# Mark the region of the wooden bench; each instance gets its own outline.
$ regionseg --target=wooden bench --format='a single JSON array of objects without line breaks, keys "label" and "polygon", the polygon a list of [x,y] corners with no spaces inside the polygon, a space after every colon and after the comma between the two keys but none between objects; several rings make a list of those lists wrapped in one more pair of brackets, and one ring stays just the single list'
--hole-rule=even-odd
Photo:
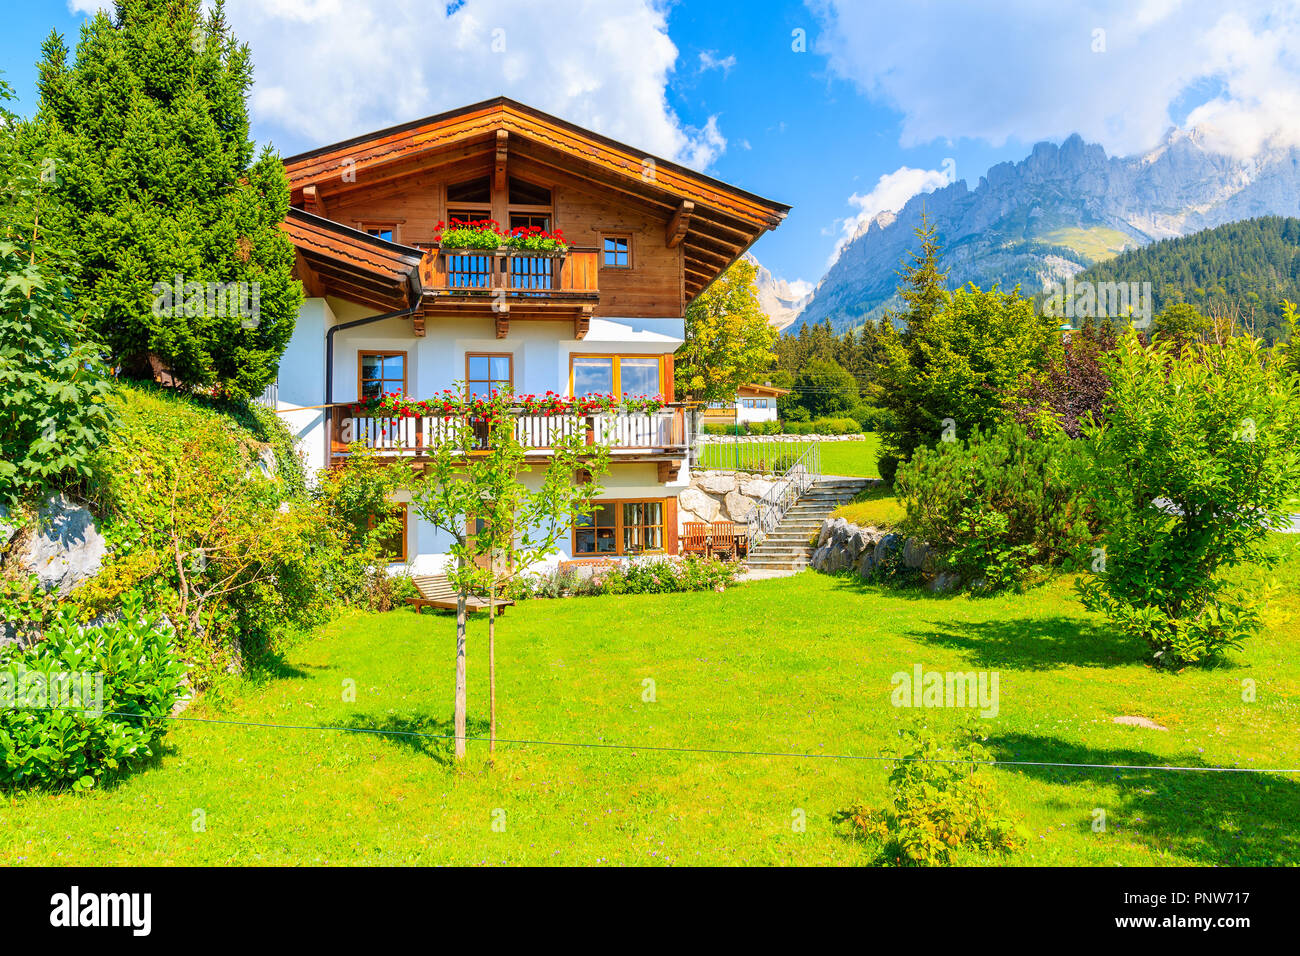
[{"label": "wooden bench", "polygon": [[[424,575],[412,577],[412,581],[419,592],[420,597],[409,599],[408,603],[415,608],[418,613],[425,607],[456,610],[458,606],[458,593],[445,575]],[[489,601],[485,598],[469,594],[466,598],[466,612],[473,613],[489,607]],[[505,607],[515,605],[513,600],[498,598],[490,604],[499,616],[504,613]]]}]

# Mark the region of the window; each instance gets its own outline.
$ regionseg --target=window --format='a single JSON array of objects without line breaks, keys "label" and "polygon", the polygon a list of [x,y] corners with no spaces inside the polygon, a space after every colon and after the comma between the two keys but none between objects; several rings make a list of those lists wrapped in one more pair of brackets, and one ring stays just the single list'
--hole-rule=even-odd
[{"label": "window", "polygon": [[573,556],[615,555],[632,555],[663,552],[665,545],[665,506],[662,500],[642,501],[596,501],[593,513],[579,518],[574,527],[573,538]]},{"label": "window", "polygon": [[503,389],[511,389],[513,384],[512,363],[512,355],[508,353],[468,353],[466,357],[466,391],[470,397],[485,397]]},{"label": "window", "polygon": [[609,268],[630,268],[631,264],[630,256],[631,240],[630,236],[621,236],[607,235],[602,237],[602,266]]},{"label": "window", "polygon": [[571,394],[576,397],[594,394],[639,395],[653,395],[662,393],[662,357],[657,355],[639,356],[597,355],[574,355],[571,360]]},{"label": "window", "polygon": [[[408,507],[405,503],[395,505],[392,513],[398,520],[398,526],[394,531],[379,542],[380,554],[391,562],[403,562],[407,560]],[[376,522],[372,517],[368,526],[373,529]]]},{"label": "window", "polygon": [[490,205],[491,199],[491,186],[489,177],[484,177],[447,186],[447,200],[449,206],[465,204]]},{"label": "window", "polygon": [[550,231],[550,216],[545,214],[523,213],[511,212],[509,226],[511,231],[521,228],[535,227],[548,232]]},{"label": "window", "polygon": [[751,398],[742,399],[742,407],[753,409],[766,409],[768,406],[768,400],[764,398],[755,399]]},{"label": "window", "polygon": [[358,396],[362,399],[373,398],[391,392],[406,393],[406,363],[407,353],[403,351],[366,351],[359,353],[359,377]]},{"label": "window", "polygon": [[369,235],[391,242],[400,242],[400,222],[395,220],[386,221],[380,220],[378,221],[356,221],[357,228]]},{"label": "window", "polygon": [[549,232],[552,227],[552,191],[548,188],[510,177],[508,187],[509,229],[536,227]]}]

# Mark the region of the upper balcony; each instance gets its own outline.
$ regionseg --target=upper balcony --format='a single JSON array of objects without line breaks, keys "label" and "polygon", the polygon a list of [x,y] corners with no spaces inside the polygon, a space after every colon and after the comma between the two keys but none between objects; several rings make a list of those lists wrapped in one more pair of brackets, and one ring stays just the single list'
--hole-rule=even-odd
[{"label": "upper balcony", "polygon": [[419,272],[425,315],[449,315],[482,312],[495,318],[497,338],[507,338],[511,318],[574,320],[576,339],[585,337],[593,308],[599,303],[597,250],[572,248],[563,253],[522,252],[504,247],[496,250],[451,250],[443,248],[428,250],[421,260]]}]

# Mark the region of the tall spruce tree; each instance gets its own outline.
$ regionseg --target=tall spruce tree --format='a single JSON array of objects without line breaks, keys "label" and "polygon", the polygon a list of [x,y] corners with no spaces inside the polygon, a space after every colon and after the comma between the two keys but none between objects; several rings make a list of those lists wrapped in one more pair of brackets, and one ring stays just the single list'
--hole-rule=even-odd
[{"label": "tall spruce tree", "polygon": [[290,204],[287,179],[278,157],[265,147],[255,159],[245,100],[252,82],[250,50],[231,35],[220,0],[205,15],[201,0],[118,0],[112,18],[102,11],[83,27],[73,64],[57,32],[46,40],[39,69],[39,106],[29,132],[37,149],[54,158],[55,189],[46,216],[46,231],[73,254],[77,290],[93,303],[97,329],[125,374],[144,378],[162,368],[184,387],[213,389],[232,398],[255,395],[275,378],[280,357],[292,333],[303,290],[292,274],[294,247],[279,228]]}]

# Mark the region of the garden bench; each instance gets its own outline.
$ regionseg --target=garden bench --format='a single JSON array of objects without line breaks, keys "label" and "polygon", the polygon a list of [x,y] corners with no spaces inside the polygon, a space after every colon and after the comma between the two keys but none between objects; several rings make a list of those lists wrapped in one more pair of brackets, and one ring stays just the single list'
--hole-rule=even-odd
[{"label": "garden bench", "polygon": [[682,555],[698,554],[703,555],[707,554],[708,548],[708,526],[702,522],[688,522],[683,524],[681,540],[679,550]]},{"label": "garden bench", "polygon": [[[458,593],[445,575],[412,576],[412,581],[421,596],[409,599],[408,603],[416,609],[417,613],[426,607],[456,610],[458,605]],[[514,600],[498,598],[490,604],[486,598],[469,594],[466,598],[466,612],[473,613],[490,606],[495,608],[498,616],[504,613],[505,607],[514,605]]]}]

